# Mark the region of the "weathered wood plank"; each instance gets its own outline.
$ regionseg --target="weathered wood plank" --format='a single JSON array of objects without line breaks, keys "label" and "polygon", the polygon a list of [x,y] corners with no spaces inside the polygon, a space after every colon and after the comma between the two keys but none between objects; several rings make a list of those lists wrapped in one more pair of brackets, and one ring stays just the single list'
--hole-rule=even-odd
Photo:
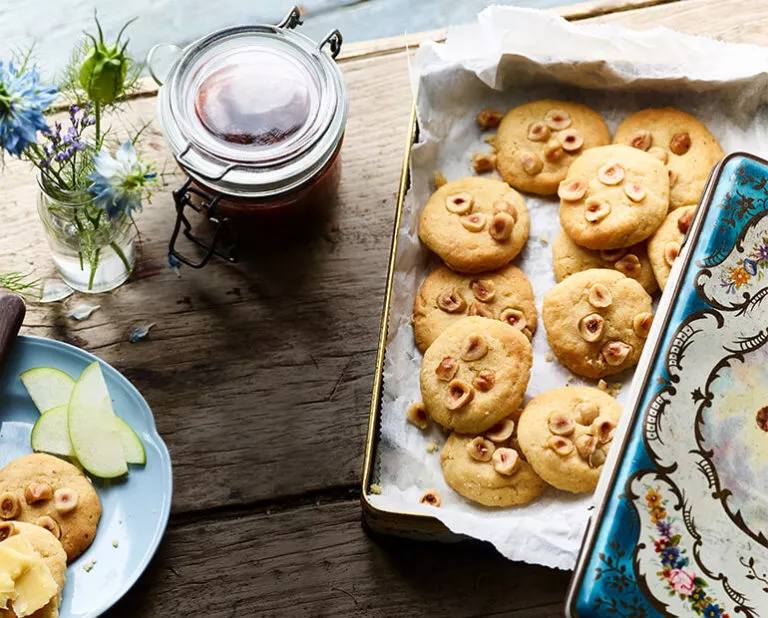
[{"label": "weathered wood plank", "polygon": [[506,616],[517,618],[554,618],[562,615],[562,600],[570,573],[506,561],[487,545],[407,542],[389,537],[369,537],[361,526],[359,504],[354,500],[329,505],[300,507],[296,509],[223,520],[173,525],[147,574],[109,616],[113,618],[164,618],[168,616],[214,616],[218,618],[269,617],[322,617],[411,618],[415,616],[469,617]]}]

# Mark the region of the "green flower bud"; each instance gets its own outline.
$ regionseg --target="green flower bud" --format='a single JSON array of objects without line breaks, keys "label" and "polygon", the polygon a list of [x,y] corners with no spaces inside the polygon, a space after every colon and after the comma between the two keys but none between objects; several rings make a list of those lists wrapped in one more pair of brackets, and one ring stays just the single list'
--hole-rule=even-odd
[{"label": "green flower bud", "polygon": [[103,33],[98,20],[96,20],[99,37],[98,41],[92,35],[88,34],[92,42],[85,59],[80,68],[79,77],[80,84],[93,102],[106,105],[112,103],[123,93],[130,60],[126,53],[127,42],[120,46],[120,39],[125,29],[133,20],[124,25],[114,44],[109,46],[104,42]]}]

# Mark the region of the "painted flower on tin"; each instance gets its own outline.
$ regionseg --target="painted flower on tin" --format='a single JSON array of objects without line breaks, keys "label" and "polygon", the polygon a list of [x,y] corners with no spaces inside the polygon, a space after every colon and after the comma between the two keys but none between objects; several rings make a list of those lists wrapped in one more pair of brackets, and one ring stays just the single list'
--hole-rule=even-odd
[{"label": "painted flower on tin", "polygon": [[756,281],[761,281],[768,266],[768,237],[763,237],[760,242],[756,243],[751,252],[745,257],[738,262],[736,266],[727,271],[721,280],[720,285],[725,288],[727,293],[735,293],[744,286],[748,286],[752,284]]}]

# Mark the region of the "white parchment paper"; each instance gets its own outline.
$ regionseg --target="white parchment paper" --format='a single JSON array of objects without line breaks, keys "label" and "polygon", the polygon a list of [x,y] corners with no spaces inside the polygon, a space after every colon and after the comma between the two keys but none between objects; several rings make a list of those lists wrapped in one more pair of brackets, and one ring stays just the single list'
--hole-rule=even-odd
[{"label": "white parchment paper", "polygon": [[[626,115],[646,107],[673,106],[692,113],[706,123],[727,152],[743,150],[765,157],[768,152],[768,119],[765,106],[768,99],[768,48],[728,44],[659,28],[640,32],[602,25],[574,25],[544,12],[506,7],[491,7],[479,14],[477,23],[450,30],[446,43],[424,45],[416,55],[412,75],[416,90],[420,136],[411,156],[411,188],[407,196],[400,233],[385,362],[379,476],[382,494],[370,496],[377,506],[391,510],[422,511],[436,516],[453,531],[491,542],[502,554],[511,559],[566,569],[574,566],[593,496],[574,496],[551,488],[527,506],[495,510],[472,503],[452,491],[443,480],[438,451],[429,454],[426,446],[434,440],[442,447],[446,434],[437,426],[423,433],[405,421],[405,410],[411,402],[420,400],[419,375],[421,356],[414,344],[410,321],[413,300],[422,281],[438,262],[417,238],[419,212],[434,189],[433,172],[440,169],[449,180],[471,175],[471,154],[490,150],[474,120],[477,112],[488,107],[504,111],[528,101],[550,98],[585,102],[603,115],[612,131]],[[514,263],[524,271],[533,283],[538,311],[544,295],[554,284],[550,243],[559,231],[556,199],[525,196],[532,221],[528,245]],[[534,365],[525,401],[544,391],[565,385],[585,383],[545,356],[549,351],[541,319],[533,341]],[[418,505],[420,494],[433,486],[442,494],[441,509]],[[625,383],[617,399],[626,406],[631,373],[608,379]]]}]

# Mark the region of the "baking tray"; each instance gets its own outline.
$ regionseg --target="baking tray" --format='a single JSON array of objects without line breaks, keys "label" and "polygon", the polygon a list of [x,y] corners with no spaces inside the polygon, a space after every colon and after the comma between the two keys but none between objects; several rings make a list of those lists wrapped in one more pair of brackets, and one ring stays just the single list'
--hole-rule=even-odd
[{"label": "baking tray", "polygon": [[705,616],[715,618],[768,616],[768,391],[768,267],[768,161],[739,152],[726,157],[711,174],[692,225],[656,314],[656,320],[635,374],[621,447],[613,450],[595,498],[598,508],[591,519],[568,595],[566,616],[586,618],[610,616]]}]

